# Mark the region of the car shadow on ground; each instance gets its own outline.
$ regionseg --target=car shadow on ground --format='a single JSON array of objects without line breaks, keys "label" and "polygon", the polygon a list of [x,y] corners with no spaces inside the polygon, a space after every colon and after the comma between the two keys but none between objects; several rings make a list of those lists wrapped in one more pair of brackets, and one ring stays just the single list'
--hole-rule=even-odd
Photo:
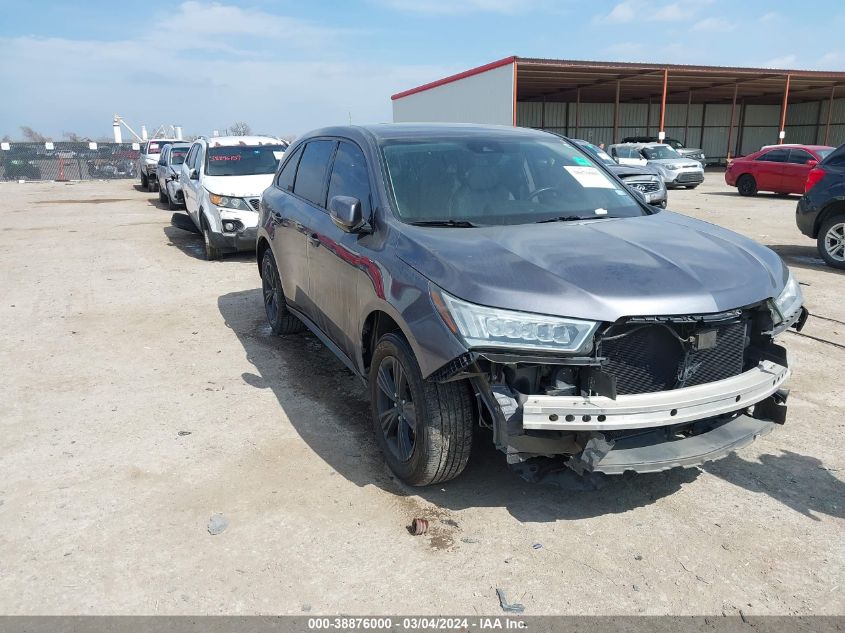
[{"label": "car shadow on ground", "polygon": [[[246,358],[255,366],[255,373],[245,373],[242,377],[246,383],[260,389],[271,389],[296,431],[315,453],[346,479],[359,486],[375,485],[397,496],[418,496],[442,508],[457,510],[473,507],[505,507],[517,520],[531,522],[570,520],[623,512],[650,504],[660,498],[671,495],[700,474],[698,470],[678,470],[656,474],[606,478],[600,488],[586,486],[574,475],[565,488],[526,482],[508,469],[503,455],[494,448],[489,431],[479,430],[467,470],[457,479],[438,485],[422,488],[406,487],[387,470],[373,434],[366,391],[360,380],[347,369],[310,333],[273,337],[266,322],[260,288],[221,295],[218,299],[218,307],[228,327],[232,329],[243,346]],[[320,408],[325,408],[329,415],[321,417]]]},{"label": "car shadow on ground", "polygon": [[[760,192],[754,195],[758,198],[793,199],[797,201],[800,195],[796,194],[779,194],[771,192]],[[722,196],[740,198],[744,198],[736,191],[714,191],[710,192],[704,192],[704,195],[711,196]]]},{"label": "car shadow on ground", "polygon": [[794,267],[812,270],[821,270],[835,274],[844,275],[845,271],[827,265],[821,257],[815,243],[808,238],[808,245],[795,245],[791,244],[783,245],[766,245],[783,258],[790,267]]},{"label": "car shadow on ground", "polygon": [[761,455],[757,461],[749,461],[734,453],[718,461],[703,465],[702,470],[752,492],[766,494],[795,511],[816,521],[822,520],[816,515],[824,514],[837,518],[845,518],[845,483],[835,476],[836,469],[829,468],[821,460],[789,451],[782,451],[780,455],[768,454]]},{"label": "car shadow on ground", "polygon": [[[168,240],[168,246],[172,246],[177,248],[185,254],[195,259],[206,261],[203,239],[200,234],[185,230],[172,225],[163,227],[163,231]],[[236,253],[224,254],[219,261],[249,262],[254,260],[255,256],[254,252],[245,251]]]}]

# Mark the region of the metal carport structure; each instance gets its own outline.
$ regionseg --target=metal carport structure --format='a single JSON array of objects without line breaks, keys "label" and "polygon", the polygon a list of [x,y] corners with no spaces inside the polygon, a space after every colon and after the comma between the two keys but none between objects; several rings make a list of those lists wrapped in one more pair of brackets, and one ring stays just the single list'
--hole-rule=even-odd
[{"label": "metal carport structure", "polygon": [[710,160],[720,161],[759,149],[761,145],[785,142],[836,145],[845,141],[845,72],[542,59],[512,56],[394,95],[394,120],[472,121],[509,124],[548,129],[598,142],[618,142],[626,136],[661,135],[678,138],[689,146],[703,147]]}]

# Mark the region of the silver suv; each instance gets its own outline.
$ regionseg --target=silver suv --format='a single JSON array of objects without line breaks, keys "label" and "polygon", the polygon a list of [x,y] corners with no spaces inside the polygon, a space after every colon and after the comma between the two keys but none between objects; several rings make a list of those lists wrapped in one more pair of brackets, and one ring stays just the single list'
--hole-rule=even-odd
[{"label": "silver suv", "polygon": [[157,190],[158,184],[156,174],[161,152],[165,145],[181,142],[175,139],[154,138],[147,141],[142,144],[138,160],[138,172],[140,176],[140,181],[141,187],[153,192]]}]

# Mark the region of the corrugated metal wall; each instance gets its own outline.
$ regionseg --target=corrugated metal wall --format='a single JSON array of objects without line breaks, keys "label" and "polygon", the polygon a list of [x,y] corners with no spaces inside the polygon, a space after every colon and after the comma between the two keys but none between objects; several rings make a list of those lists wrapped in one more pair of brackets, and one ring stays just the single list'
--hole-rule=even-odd
[{"label": "corrugated metal wall", "polygon": [[[709,160],[725,162],[731,110],[731,104],[692,104],[687,115],[687,104],[667,104],[665,127],[667,136],[684,141],[688,147],[701,147]],[[743,108],[739,102],[735,110],[731,154],[743,155],[759,150],[762,146],[778,143],[780,105],[748,105]],[[786,142],[814,144],[823,143],[827,119],[828,101],[791,104],[787,110]],[[517,125],[538,128],[542,127],[572,136],[576,136],[575,103],[558,103],[522,102],[517,103]],[[595,143],[610,144],[613,140],[613,103],[581,103],[577,136]],[[619,138],[643,135],[657,135],[659,127],[660,106],[658,101],[649,107],[647,103],[621,103],[619,107]],[[828,144],[835,146],[845,142],[845,98],[834,100],[830,133]],[[741,117],[744,125],[739,127]]]},{"label": "corrugated metal wall", "polygon": [[512,63],[455,81],[402,97],[393,101],[393,122],[466,122],[508,125],[513,125],[513,84],[514,70]]}]

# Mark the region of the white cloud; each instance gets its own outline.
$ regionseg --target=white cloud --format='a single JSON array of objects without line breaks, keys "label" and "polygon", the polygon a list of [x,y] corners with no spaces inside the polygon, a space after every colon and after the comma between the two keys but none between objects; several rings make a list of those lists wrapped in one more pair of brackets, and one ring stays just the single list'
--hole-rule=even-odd
[{"label": "white cloud", "polygon": [[[340,31],[305,21],[237,7],[191,1],[181,4],[170,17],[139,26],[135,34],[119,41],[21,37],[0,38],[3,62],[0,66],[0,85],[12,87],[0,99],[0,134],[15,134],[19,125],[30,125],[48,135],[59,136],[64,129],[91,136],[110,135],[112,114],[119,113],[136,129],[143,123],[151,130],[161,124],[182,124],[187,134],[209,133],[236,120],[246,120],[253,129],[275,134],[300,133],[316,127],[352,121],[358,123],[391,121],[390,94],[461,70],[458,66],[400,65],[389,60],[359,61],[341,46],[350,38],[336,37]],[[166,66],[150,63],[159,57],[163,42],[167,47]]]},{"label": "white cloud", "polygon": [[771,23],[777,22],[781,20],[781,15],[776,12],[766,12],[760,19],[761,22],[770,24]]},{"label": "white cloud", "polygon": [[692,28],[696,31],[723,32],[734,30],[736,25],[722,18],[712,17],[700,20]]},{"label": "white cloud", "polygon": [[641,0],[624,0],[617,3],[609,13],[603,16],[598,16],[592,21],[597,22],[605,21],[617,23],[627,23],[638,22],[644,24],[654,21],[667,22],[679,22],[693,19],[704,4],[709,4],[709,0],[680,0],[670,3]]},{"label": "white cloud", "polygon": [[770,59],[763,64],[764,67],[777,69],[794,68],[798,62],[796,55],[792,54],[789,54],[777,57]]},{"label": "white cloud", "polygon": [[507,15],[522,13],[537,9],[539,5],[546,3],[533,0],[376,0],[378,4],[397,11],[425,15],[455,15],[475,13],[491,13]]}]

